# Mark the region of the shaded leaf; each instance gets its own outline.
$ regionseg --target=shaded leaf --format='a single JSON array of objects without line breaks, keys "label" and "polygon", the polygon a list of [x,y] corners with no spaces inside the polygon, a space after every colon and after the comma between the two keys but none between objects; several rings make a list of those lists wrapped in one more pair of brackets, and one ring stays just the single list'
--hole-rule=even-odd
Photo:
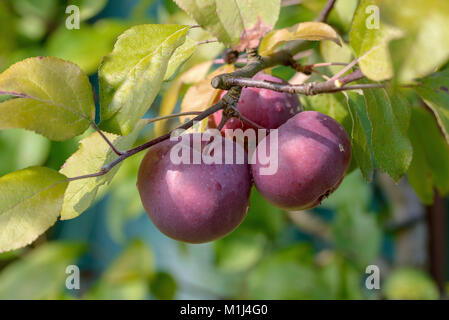
[{"label": "shaded leaf", "polygon": [[[220,91],[212,87],[210,83],[211,79],[216,76],[220,74],[232,72],[234,69],[234,65],[224,65],[213,72],[209,74],[207,78],[198,82],[194,85],[189,88],[183,98],[181,105],[181,112],[202,111],[213,105],[217,98]],[[204,125],[207,123],[207,119],[203,120]],[[183,117],[184,120],[187,117]]]},{"label": "shaded leaf", "polygon": [[26,59],[13,65],[0,75],[0,94],[8,94],[18,97],[0,103],[0,111],[2,115],[0,119],[0,129],[11,128],[22,128],[35,131],[53,140],[62,141],[81,134],[87,129],[94,115],[94,103],[92,89],[87,77],[78,66],[70,62],[51,57],[35,57]]},{"label": "shaded leaf", "polygon": [[438,287],[428,274],[418,269],[408,268],[402,268],[393,271],[388,277],[385,283],[383,293],[387,299],[394,300],[435,300],[439,299]]},{"label": "shaded leaf", "polygon": [[434,188],[436,187],[440,194],[445,195],[449,194],[449,147],[439,129],[436,121],[430,111],[420,108],[413,108],[411,124],[409,130],[409,134],[413,149],[413,158],[408,173],[408,181],[425,205],[433,203],[434,197]]},{"label": "shaded leaf", "polygon": [[[188,85],[201,80],[205,78],[209,70],[213,63],[212,61],[207,61],[194,66],[185,72],[180,76],[174,80],[163,95],[161,105],[159,111],[159,116],[163,116],[170,115],[176,107],[178,100],[180,92],[184,85]],[[155,135],[159,136],[167,132],[167,121],[157,121],[154,125]]]},{"label": "shaded leaf", "polygon": [[42,167],[32,167],[8,174],[0,178],[0,252],[12,250],[28,245],[55,223],[60,213],[65,191],[67,187],[67,181],[66,177],[51,169]]},{"label": "shaded leaf", "polygon": [[4,175],[4,174],[31,166],[35,166],[44,165],[49,155],[50,147],[50,141],[44,137],[33,132],[21,129],[8,129],[0,132],[0,175]]},{"label": "shaded leaf", "polygon": [[360,269],[364,269],[368,265],[372,263],[379,253],[382,233],[378,225],[374,214],[366,212],[361,206],[350,207],[352,206],[346,206],[339,209],[333,224],[332,229],[336,247],[340,251],[357,265]]}]

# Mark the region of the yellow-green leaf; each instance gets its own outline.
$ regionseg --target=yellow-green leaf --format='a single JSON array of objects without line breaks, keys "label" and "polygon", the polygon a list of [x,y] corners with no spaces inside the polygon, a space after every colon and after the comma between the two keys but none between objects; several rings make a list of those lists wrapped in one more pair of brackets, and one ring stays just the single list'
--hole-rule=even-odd
[{"label": "yellow-green leaf", "polygon": [[366,89],[364,92],[365,101],[367,109],[367,113],[372,127],[372,146],[376,162],[381,169],[386,172],[397,182],[408,169],[412,158],[412,147],[407,132],[409,124],[410,114],[410,108],[407,101],[397,93],[394,95],[389,95],[385,89]]},{"label": "yellow-green leaf", "polygon": [[315,41],[330,40],[341,46],[339,35],[332,27],[325,23],[319,22],[303,22],[305,23],[300,23],[292,27],[273,31],[264,37],[260,45],[259,51],[261,55],[267,55],[273,52],[279,46],[289,41],[298,40],[306,40]]},{"label": "yellow-green leaf", "polygon": [[350,44],[354,51],[356,57],[361,58],[359,64],[365,76],[375,81],[380,81],[392,78],[394,73],[391,57],[389,52],[388,45],[391,40],[399,38],[403,35],[402,31],[379,21],[377,26],[371,24],[372,13],[368,10],[370,6],[379,6],[380,0],[362,0],[357,9],[352,24],[350,34]]},{"label": "yellow-green leaf", "polygon": [[419,77],[424,77],[433,72],[446,63],[449,58],[449,34],[448,30],[449,8],[449,1],[433,0],[384,0],[380,2],[380,15],[381,19],[401,29],[405,34],[405,38],[391,42],[390,50],[398,77],[401,82],[409,82]]},{"label": "yellow-green leaf", "polygon": [[60,213],[65,191],[67,187],[67,181],[66,177],[54,170],[43,167],[32,167],[8,174],[0,178],[0,252],[17,249],[28,245],[55,223]]},{"label": "yellow-green leaf", "polygon": [[[113,161],[117,156],[97,132],[95,132],[81,141],[79,150],[70,157],[59,171],[68,177],[72,177],[90,174],[98,172],[105,165]],[[75,218],[85,211],[94,201],[98,191],[101,186],[110,182],[121,165],[119,164],[106,174],[102,176],[79,180],[71,181],[65,194],[61,215],[62,220]],[[145,121],[141,120],[138,124],[133,132],[126,137],[105,133],[106,137],[120,150],[125,150],[134,144],[138,134],[145,124]]]},{"label": "yellow-green leaf", "polygon": [[234,46],[237,50],[242,51],[247,48],[254,48],[258,46],[261,37],[271,30],[277,21],[279,15],[281,0],[266,0],[262,1],[242,0],[225,1],[219,0],[175,0],[176,3],[194,19],[196,20],[199,25],[217,37],[219,41],[229,47]]},{"label": "yellow-green leaf", "polygon": [[0,94],[7,94],[17,97],[0,103],[0,129],[11,128],[23,128],[37,132],[53,140],[62,141],[81,134],[86,130],[94,116],[94,104],[92,88],[87,77],[78,66],[70,62],[51,57],[36,57],[26,59],[13,65],[0,75]]},{"label": "yellow-green leaf", "polygon": [[170,80],[173,76],[184,63],[195,51],[197,47],[197,42],[190,37],[186,37],[184,44],[178,47],[174,52],[169,61],[167,69],[164,80]]},{"label": "yellow-green leaf", "polygon": [[159,91],[167,70],[170,58],[176,49],[184,43],[189,27],[184,25],[155,25],[150,24],[135,26],[124,32],[118,39],[111,54],[105,57],[99,71],[100,83],[101,111],[101,128],[109,132],[122,135],[130,134],[137,123],[151,105]]}]

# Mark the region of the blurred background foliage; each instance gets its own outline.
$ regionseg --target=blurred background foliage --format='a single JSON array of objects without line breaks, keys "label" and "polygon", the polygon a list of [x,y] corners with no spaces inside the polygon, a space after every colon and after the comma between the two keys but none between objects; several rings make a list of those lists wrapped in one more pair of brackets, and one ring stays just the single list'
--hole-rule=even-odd
[{"label": "blurred background foliage", "polygon": [[[0,255],[0,299],[171,299],[196,298],[215,299],[228,298],[239,299],[438,299],[440,295],[437,284],[425,270],[429,260],[424,208],[405,180],[397,185],[381,174],[377,174],[370,185],[364,181],[359,170],[351,172],[334,195],[317,208],[309,212],[285,212],[270,205],[253,189],[249,215],[241,226],[229,236],[210,244],[196,245],[183,244],[167,238],[154,227],[144,212],[135,186],[138,166],[142,155],[138,155],[126,161],[111,185],[101,191],[94,206],[77,219],[59,222],[30,247]],[[0,71],[23,58],[39,55],[51,55],[76,62],[89,76],[94,88],[98,88],[96,71],[103,56],[110,52],[117,36],[130,26],[142,23],[191,23],[190,19],[170,0],[66,0],[0,0]],[[76,149],[81,137],[65,142],[51,142],[43,137],[24,130],[2,130],[0,134],[0,175],[32,165],[45,165],[57,170]],[[284,6],[276,27],[287,27],[302,21],[312,21],[324,5],[325,0],[302,0],[300,5]],[[338,1],[329,19],[345,40],[357,2],[353,0]],[[303,61],[324,60],[346,62],[352,57],[346,46],[336,51],[332,42],[311,43],[316,50]],[[304,100],[304,104],[331,105],[333,110],[323,110],[344,124],[349,112],[339,103],[339,95],[326,95]],[[147,116],[155,116],[163,104],[174,104],[179,110],[179,103],[167,101],[175,89],[182,96],[194,81],[187,79],[174,89],[171,81],[166,84]],[[215,43],[197,47],[196,53],[181,69],[186,70],[208,60],[217,58],[224,47]],[[65,29],[65,8],[71,4],[80,5],[82,22],[79,30]],[[66,265],[77,264],[81,270],[81,289],[69,291],[65,287]],[[366,267],[371,264],[379,266],[381,273],[381,290],[366,290]],[[287,79],[293,76],[291,69],[279,67],[272,72]],[[206,32],[198,30],[191,36],[198,41],[211,38]],[[146,140],[155,135],[154,128],[150,126],[141,139]]]}]

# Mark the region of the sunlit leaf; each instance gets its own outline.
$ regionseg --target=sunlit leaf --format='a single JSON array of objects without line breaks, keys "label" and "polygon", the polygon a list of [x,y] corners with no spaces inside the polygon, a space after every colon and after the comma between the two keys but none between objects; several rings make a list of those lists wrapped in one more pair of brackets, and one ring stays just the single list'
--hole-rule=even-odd
[{"label": "sunlit leaf", "polygon": [[196,20],[199,25],[217,37],[219,41],[229,47],[233,46],[237,49],[241,51],[247,48],[255,48],[259,43],[260,38],[272,29],[278,18],[280,10],[280,0],[255,1],[245,0],[224,1],[216,0],[175,0],[176,3],[194,19]]},{"label": "sunlit leaf", "polygon": [[[103,166],[113,161],[117,156],[97,132],[95,132],[81,141],[79,150],[69,158],[61,169],[60,172],[69,177],[73,177],[95,173],[100,171]],[[70,182],[64,197],[64,202],[61,214],[61,219],[63,220],[75,218],[85,211],[94,201],[98,191],[101,186],[110,182],[121,165],[119,164],[106,174],[98,177],[72,181]],[[125,137],[112,134],[105,134],[108,139],[120,150],[125,150],[133,145],[140,131],[145,124],[143,120],[138,124],[133,132]]]},{"label": "sunlit leaf", "polygon": [[87,77],[78,66],[70,62],[51,57],[36,57],[24,60],[13,65],[0,75],[0,94],[9,94],[17,97],[0,103],[0,129],[13,128],[23,128],[35,131],[53,140],[59,141],[68,139],[81,134],[87,129],[94,115],[94,104],[92,88]]},{"label": "sunlit leaf", "polygon": [[392,78],[394,73],[390,54],[388,48],[388,44],[391,40],[396,39],[402,36],[402,32],[398,29],[383,23],[377,22],[377,27],[375,24],[375,16],[368,10],[370,6],[379,6],[380,0],[362,0],[357,9],[352,24],[350,34],[350,44],[354,51],[356,57],[361,58],[359,64],[365,76],[375,81],[380,81]]},{"label": "sunlit leaf", "polygon": [[57,299],[66,289],[66,280],[68,276],[65,269],[76,262],[85,249],[84,245],[78,243],[60,242],[52,242],[43,245],[31,251],[21,259],[13,262],[4,269],[0,274],[0,300],[28,299],[32,300],[45,299]]},{"label": "sunlit leaf", "polygon": [[67,187],[67,181],[66,177],[54,170],[42,167],[32,167],[8,174],[0,178],[0,252],[16,249],[28,245],[55,223],[60,213],[65,191]]},{"label": "sunlit leaf", "polygon": [[310,248],[304,245],[300,245],[274,253],[268,256],[252,270],[248,278],[248,295],[250,299],[317,299],[324,298],[326,294],[319,275],[311,260],[313,256]]},{"label": "sunlit leaf", "polygon": [[101,128],[109,132],[125,135],[130,133],[138,121],[151,105],[160,89],[165,76],[170,58],[176,49],[183,44],[189,27],[182,25],[139,25],[129,29],[119,37],[111,54],[105,57],[99,71],[100,81],[101,111]]},{"label": "sunlit leaf", "polygon": [[303,22],[305,23],[300,23],[292,27],[272,31],[265,37],[263,39],[260,45],[259,51],[261,55],[267,55],[273,52],[279,46],[289,41],[298,40],[308,40],[312,41],[331,40],[340,46],[340,39],[337,33],[332,27],[325,23],[319,22]]}]

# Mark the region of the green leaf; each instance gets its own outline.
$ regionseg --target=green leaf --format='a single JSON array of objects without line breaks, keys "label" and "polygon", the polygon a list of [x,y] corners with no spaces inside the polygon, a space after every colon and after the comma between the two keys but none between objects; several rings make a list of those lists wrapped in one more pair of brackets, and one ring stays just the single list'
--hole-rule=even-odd
[{"label": "green leaf", "polygon": [[371,143],[371,137],[372,129],[367,113],[366,106],[363,95],[353,92],[346,93],[348,109],[352,119],[352,128],[351,137],[352,153],[366,181],[372,181],[374,165],[373,154]]},{"label": "green leaf", "polygon": [[420,270],[411,268],[402,268],[393,271],[388,277],[385,283],[383,293],[387,299],[394,300],[435,300],[439,299],[438,287],[428,274]]},{"label": "green leaf", "polygon": [[433,111],[440,127],[448,143],[449,143],[449,69],[447,69],[430,76],[419,80],[420,84],[416,87],[416,91]]},{"label": "green leaf", "polygon": [[449,147],[439,129],[436,120],[428,110],[421,108],[412,108],[412,118],[409,133],[413,148],[413,158],[408,173],[408,179],[410,183],[423,203],[428,204],[433,203],[434,197],[434,187],[436,187],[440,194],[445,195],[449,194]]},{"label": "green leaf", "polygon": [[[439,67],[445,64],[449,58],[449,32],[447,32],[447,22],[449,18],[449,2],[438,0],[384,0],[380,3],[381,13],[381,18],[391,24],[393,24],[403,30],[406,38],[392,42],[390,50],[400,82],[408,82],[419,77],[423,77],[433,72]],[[406,10],[398,10],[398,8],[406,8]]]},{"label": "green leaf", "polygon": [[[59,171],[69,177],[84,175],[95,173],[100,171],[103,166],[113,161],[117,156],[98,133],[95,132],[81,141],[79,150],[70,157]],[[64,202],[61,214],[61,219],[63,220],[75,218],[85,211],[94,201],[98,191],[101,186],[109,183],[117,172],[121,164],[119,164],[106,174],[102,176],[74,181],[70,182],[64,197]],[[146,123],[142,119],[131,134],[125,137],[112,134],[105,134],[108,139],[120,150],[125,150],[134,144],[140,131]]]},{"label": "green leaf", "polygon": [[92,26],[87,24],[82,24],[79,29],[69,30],[63,25],[51,34],[46,44],[46,48],[49,55],[74,62],[85,72],[89,74],[96,72],[103,57],[110,52],[116,39],[127,27],[123,22],[111,20],[100,20]]},{"label": "green leaf", "polygon": [[177,289],[177,284],[175,280],[172,275],[166,272],[157,272],[153,278],[150,283],[150,289],[152,294],[156,299],[163,300],[169,300],[174,299]]},{"label": "green leaf", "polygon": [[88,127],[94,115],[94,104],[92,88],[87,77],[78,66],[70,62],[51,57],[36,57],[23,60],[13,65],[0,75],[0,94],[8,94],[17,97],[0,103],[0,111],[2,115],[0,119],[0,129],[13,128],[22,128],[34,131],[43,135],[50,139],[59,141],[66,140],[83,133]]},{"label": "green leaf", "polygon": [[66,289],[66,268],[77,260],[85,250],[85,246],[77,243],[61,242],[50,242],[39,247],[29,252],[25,257],[10,264],[0,273],[0,299],[3,300],[27,299],[31,300],[52,299],[58,298]]},{"label": "green leaf", "polygon": [[66,177],[51,169],[42,167],[32,167],[8,174],[0,178],[0,252],[17,249],[26,246],[32,242],[55,223],[59,215],[61,210],[64,193],[67,187],[67,181]]},{"label": "green leaf", "polygon": [[236,49],[242,51],[247,48],[254,48],[258,46],[261,37],[271,30],[275,24],[278,18],[280,10],[280,0],[255,1],[247,0],[221,1],[219,0],[175,0],[175,2],[195,20],[202,27],[217,37],[219,41],[229,47],[236,45]]},{"label": "green leaf", "polygon": [[315,41],[330,40],[334,42],[338,45],[341,45],[339,36],[335,30],[332,27],[325,23],[319,22],[303,22],[305,23],[300,23],[292,27],[272,31],[265,37],[263,39],[260,45],[259,51],[261,55],[268,55],[275,51],[276,48],[289,41],[298,40],[306,40]]},{"label": "green leaf", "polygon": [[366,89],[364,92],[365,101],[367,109],[367,113],[372,127],[372,146],[376,162],[380,169],[386,172],[397,182],[407,170],[410,164],[412,157],[412,147],[407,135],[410,116],[410,108],[407,101],[396,92],[391,98],[385,89]]},{"label": "green leaf", "polygon": [[164,80],[170,80],[173,76],[185,62],[187,60],[192,56],[195,51],[197,47],[197,42],[190,37],[186,37],[184,44],[178,47],[174,52],[171,58],[170,58]]},{"label": "green leaf", "polygon": [[153,254],[151,250],[142,240],[137,240],[130,243],[110,265],[100,278],[99,282],[86,294],[85,298],[90,299],[109,299],[116,300],[129,299],[136,300],[145,299],[148,293],[148,282],[155,272],[155,263]]},{"label": "green leaf", "polygon": [[393,77],[393,68],[388,48],[388,43],[392,40],[401,37],[402,33],[400,30],[379,22],[379,28],[368,28],[368,21],[370,14],[366,11],[367,7],[375,5],[379,7],[380,0],[362,0],[357,9],[352,24],[350,34],[350,44],[353,49],[356,56],[360,58],[359,64],[365,76],[375,81],[382,81]]},{"label": "green leaf", "polygon": [[101,128],[109,132],[125,135],[131,132],[138,121],[145,113],[152,103],[159,91],[167,70],[169,61],[175,50],[184,43],[189,27],[182,25],[152,25],[139,25],[125,31],[118,39],[111,54],[105,57],[99,71],[101,104]]},{"label": "green leaf", "polygon": [[336,93],[334,94],[309,96],[304,99],[306,109],[314,110],[325,114],[331,117],[336,120],[343,125],[348,132],[351,132],[351,123],[348,112],[345,102],[345,98],[342,93]]}]

